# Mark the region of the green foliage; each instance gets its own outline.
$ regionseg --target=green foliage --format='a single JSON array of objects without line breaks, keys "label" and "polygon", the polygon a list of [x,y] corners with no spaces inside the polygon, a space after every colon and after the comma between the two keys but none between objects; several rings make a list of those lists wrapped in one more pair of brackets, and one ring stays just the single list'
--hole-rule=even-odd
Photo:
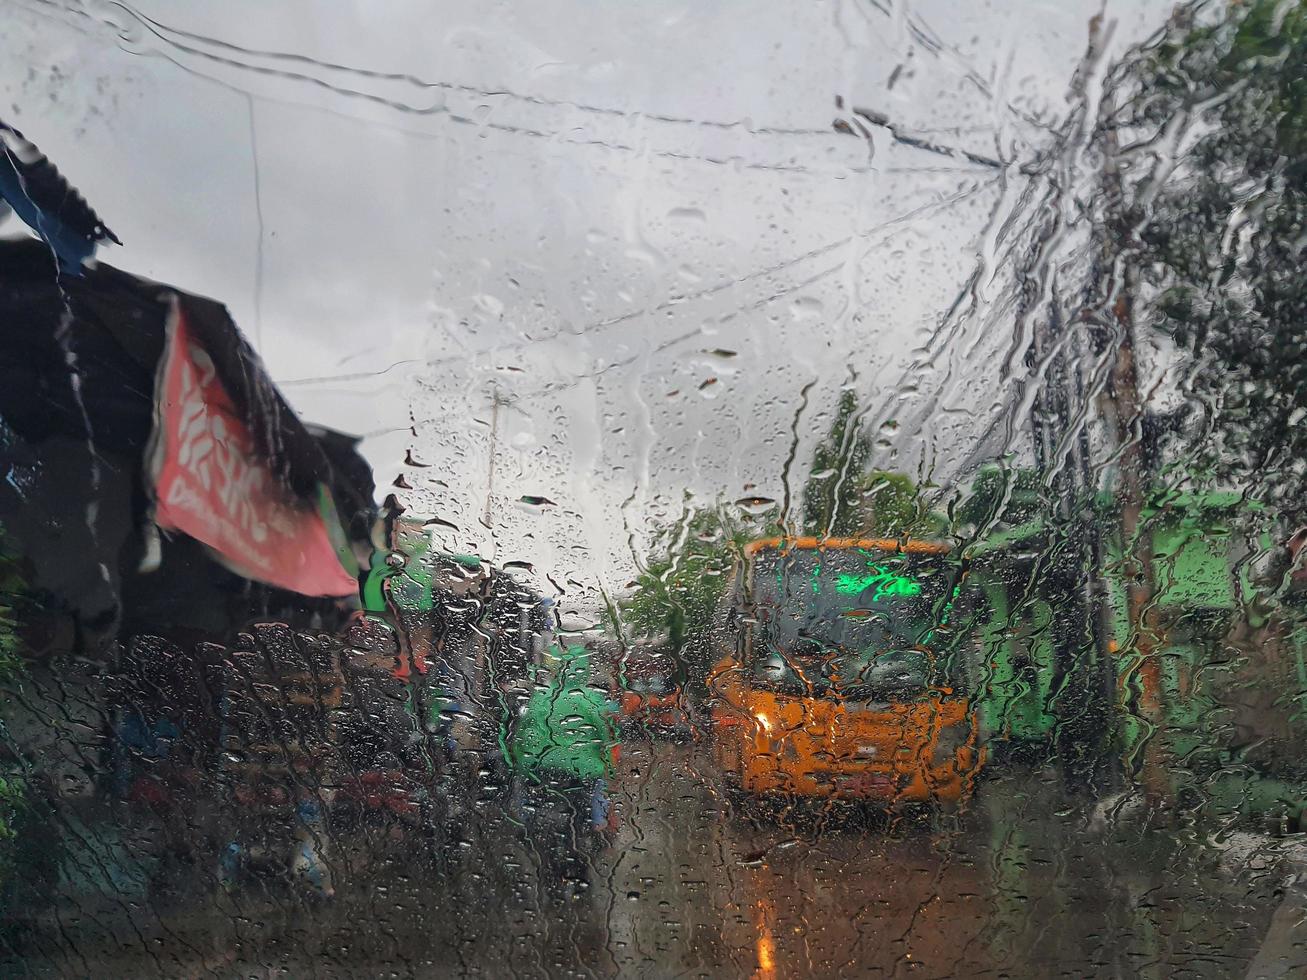
[{"label": "green foliage", "polygon": [[[0,777],[0,846],[15,837],[14,827],[18,812],[23,802],[24,793],[21,779]],[[3,858],[3,848],[0,847],[0,879],[4,877]]]},{"label": "green foliage", "polygon": [[0,777],[0,915],[14,906],[14,889],[20,884],[16,879],[21,876],[16,869],[17,861],[17,839],[27,816],[24,806],[24,788],[21,779]]},{"label": "green foliage", "polygon": [[857,394],[847,387],[841,393],[832,424],[825,438],[816,448],[803,493],[803,527],[806,532],[818,536],[847,536],[859,532],[862,516],[862,475],[870,455],[871,441],[862,430]]},{"label": "green foliage", "polygon": [[1137,267],[1147,304],[1140,312],[1194,355],[1195,365],[1186,383],[1203,415],[1187,450],[1191,472],[1211,482],[1255,486],[1259,496],[1297,517],[1307,516],[1307,491],[1301,472],[1307,441],[1307,278],[1301,273],[1307,248],[1307,10],[1302,0],[1257,0],[1227,7],[1217,23],[1194,26],[1179,22],[1160,43],[1146,50],[1131,67],[1135,91],[1118,123],[1124,131],[1142,134],[1140,145],[1169,153],[1167,132],[1188,119],[1192,138],[1177,168],[1157,171],[1149,164],[1126,169],[1126,225],[1137,229]]},{"label": "green foliage", "polygon": [[[677,522],[656,530],[647,567],[634,581],[631,593],[607,616],[610,628],[618,628],[626,637],[664,638],[684,671],[700,677],[713,656],[710,630],[732,572],[748,540],[783,533],[777,525],[756,522],[719,504],[711,509],[687,510]],[[945,521],[930,509],[922,488],[905,474],[864,470],[870,454],[870,440],[861,432],[858,399],[853,390],[843,390],[830,429],[816,449],[803,493],[803,533],[816,536],[862,536],[895,537],[934,535],[943,531]]]},{"label": "green foliage", "polygon": [[704,667],[710,654],[709,629],[731,571],[746,541],[758,534],[722,507],[686,511],[678,522],[657,530],[650,552],[654,556],[636,580],[631,595],[618,603],[618,615],[627,636],[664,638],[685,669]]},{"label": "green foliage", "polygon": [[18,629],[18,608],[23,600],[25,585],[15,560],[4,552],[3,528],[0,528],[0,679],[10,676],[20,668]]},{"label": "green foliage", "polygon": [[[19,650],[18,613],[26,592],[26,584],[20,572],[16,558],[9,553],[5,546],[3,527],[0,527],[0,681],[6,680],[20,671],[22,663]],[[22,781],[0,777],[0,882],[5,881],[16,820],[23,796]],[[5,722],[0,717],[0,733]]]},{"label": "green foliage", "polygon": [[896,538],[936,536],[944,532],[945,520],[930,508],[924,487],[905,474],[874,469],[857,480],[859,492],[858,515],[859,519],[854,531],[858,535]]},{"label": "green foliage", "polygon": [[1007,469],[992,463],[981,467],[974,478],[969,494],[957,507],[954,517],[958,525],[983,528],[996,524],[1019,525],[1035,519],[1046,511],[1045,499],[1038,472],[1029,468]]},{"label": "green foliage", "polygon": [[815,450],[803,494],[803,533],[819,537],[845,537],[863,535],[887,537],[919,536],[942,532],[943,520],[931,512],[922,487],[906,475],[882,470],[866,471],[872,443],[861,424],[862,415],[857,394],[847,387],[841,393],[830,429]]}]

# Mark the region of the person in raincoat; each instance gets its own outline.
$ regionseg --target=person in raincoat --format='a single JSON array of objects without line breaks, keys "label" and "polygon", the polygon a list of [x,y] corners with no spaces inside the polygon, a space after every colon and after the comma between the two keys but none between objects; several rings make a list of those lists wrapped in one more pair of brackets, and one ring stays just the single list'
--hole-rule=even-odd
[{"label": "person in raincoat", "polygon": [[555,645],[546,656],[546,661],[553,661],[552,677],[533,692],[513,729],[506,754],[517,777],[529,785],[542,786],[552,793],[566,796],[580,813],[588,800],[589,824],[595,830],[605,830],[611,821],[606,785],[614,770],[618,749],[615,718],[616,708],[604,693],[591,686],[589,654],[582,645],[574,645],[561,650]]},{"label": "person in raincoat", "polygon": [[453,752],[451,716],[457,706],[449,690],[449,678],[430,678],[429,667],[434,658],[437,619],[436,562],[431,541],[422,522],[397,517],[388,535],[391,550],[378,549],[374,554],[369,572],[362,589],[362,603],[365,614],[383,617],[397,626],[401,644],[391,676],[409,686],[409,708],[417,726],[433,735],[449,754]]},{"label": "person in raincoat", "polygon": [[434,565],[430,539],[421,524],[397,521],[392,537],[392,551],[376,553],[363,590],[363,604],[366,611],[374,613],[394,612],[405,641],[405,655],[394,674],[401,679],[408,679],[411,673],[425,675],[432,649],[435,620]]}]

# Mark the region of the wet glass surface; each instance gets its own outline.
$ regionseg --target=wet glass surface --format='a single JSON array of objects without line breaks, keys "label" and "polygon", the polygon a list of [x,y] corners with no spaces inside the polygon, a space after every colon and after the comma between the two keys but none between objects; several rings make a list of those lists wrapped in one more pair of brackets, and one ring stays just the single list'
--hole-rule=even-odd
[{"label": "wet glass surface", "polygon": [[960,3],[956,0],[490,5],[4,0],[0,97],[0,975],[20,977],[843,977],[1289,977],[1307,974],[1307,491],[1307,286],[1307,6],[1299,0]]}]

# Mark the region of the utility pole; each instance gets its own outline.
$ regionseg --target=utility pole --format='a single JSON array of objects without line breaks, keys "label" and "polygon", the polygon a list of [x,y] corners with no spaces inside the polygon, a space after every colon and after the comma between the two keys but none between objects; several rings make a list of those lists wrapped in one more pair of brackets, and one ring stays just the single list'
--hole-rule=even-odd
[{"label": "utility pole", "polygon": [[[1103,157],[1098,182],[1103,202],[1102,238],[1091,242],[1090,274],[1080,311],[1069,323],[1047,323],[1052,334],[1066,330],[1078,323],[1100,327],[1098,343],[1090,343],[1077,360],[1068,337],[1047,370],[1050,391],[1035,402],[1041,418],[1035,421],[1037,447],[1060,445],[1074,409],[1087,395],[1083,366],[1068,359],[1083,361],[1085,352],[1104,358],[1109,373],[1097,401],[1097,417],[1104,423],[1104,458],[1115,461],[1111,488],[1119,537],[1120,568],[1110,569],[1104,540],[1106,518],[1095,503],[1098,485],[1085,425],[1060,460],[1046,455],[1040,465],[1064,466],[1056,483],[1064,494],[1078,483],[1088,519],[1067,523],[1084,529],[1078,562],[1088,573],[1089,625],[1093,633],[1101,670],[1105,719],[1122,718],[1122,681],[1137,679],[1139,696],[1131,712],[1144,722],[1142,746],[1137,739],[1124,746],[1127,780],[1138,777],[1147,795],[1156,802],[1169,792],[1161,732],[1166,718],[1152,606],[1156,594],[1152,535],[1144,517],[1153,476],[1140,436],[1146,406],[1140,392],[1135,320],[1137,273],[1129,253],[1134,236],[1119,162],[1119,148],[1110,91],[1093,119],[1085,96],[1089,73],[1102,56],[1106,38],[1101,14],[1090,20],[1088,53],[1072,85],[1084,112],[1078,128],[1087,145],[1095,145]],[[1113,594],[1124,594],[1123,623],[1114,614]],[[1036,351],[1039,352],[1040,330],[1035,331]],[[1107,730],[1125,735],[1115,723]]]},{"label": "utility pole", "polygon": [[[1109,123],[1102,136],[1107,241],[1103,243],[1099,258],[1105,280],[1119,282],[1115,296],[1102,297],[1111,301],[1110,315],[1117,334],[1110,376],[1100,399],[1100,410],[1108,422],[1116,459],[1116,487],[1119,503],[1122,568],[1129,633],[1120,652],[1133,655],[1134,664],[1127,664],[1122,677],[1138,676],[1139,688],[1137,713],[1153,730],[1145,735],[1142,751],[1134,765],[1145,790],[1155,803],[1167,795],[1170,783],[1162,750],[1166,724],[1162,674],[1158,656],[1160,641],[1152,604],[1156,595],[1153,536],[1144,515],[1152,480],[1151,467],[1143,448],[1142,430],[1145,408],[1140,396],[1135,325],[1135,295],[1138,273],[1128,257],[1122,259],[1133,236],[1126,211],[1125,190],[1119,167],[1117,135]],[[1101,116],[1110,121],[1110,104]],[[1134,755],[1134,746],[1127,746],[1128,759]]]},{"label": "utility pole", "polygon": [[491,411],[491,420],[488,458],[487,486],[484,512],[482,519],[483,525],[491,531],[492,551],[493,549],[493,537],[492,510],[496,464],[499,411],[504,400],[497,386],[493,393]]},{"label": "utility pole", "polygon": [[[1057,279],[1061,266],[1052,250],[1071,230],[1070,223],[1080,217],[1079,209],[1067,204],[1077,175],[1068,165],[1049,179],[1049,191],[1040,205],[1048,214],[1037,233],[1026,265],[1018,270],[1018,281],[1024,282],[1021,312],[1039,317],[1032,326],[1029,353],[1032,384],[1040,385],[1031,401],[1030,425],[1037,466],[1056,502],[1048,542],[1049,587],[1059,599],[1055,603],[1056,664],[1053,688],[1062,691],[1058,713],[1093,721],[1087,726],[1060,726],[1067,744],[1059,746],[1059,755],[1086,777],[1097,768],[1116,707],[1117,656],[1110,637],[1109,597],[1104,576],[1104,552],[1095,500],[1098,486],[1090,442],[1087,397],[1092,385],[1084,372],[1092,354],[1102,354],[1102,348],[1084,339],[1084,330],[1104,298],[1094,295],[1097,283],[1112,282],[1110,241],[1124,241],[1112,226],[1113,239],[1090,242],[1088,282],[1067,284],[1079,293],[1065,311],[1056,299],[1064,287]],[[1043,166],[1050,169],[1070,159],[1093,139],[1096,124],[1087,90],[1104,48],[1101,17],[1090,20],[1087,50],[1072,79],[1073,110]],[[1113,405],[1110,396],[1099,403],[1099,413],[1108,423],[1109,449],[1126,445],[1127,432],[1115,423],[1114,408],[1132,420],[1137,414],[1137,385],[1129,388],[1123,375],[1120,388],[1128,404]],[[1124,371],[1132,348],[1128,343],[1114,354],[1118,368]],[[1115,145],[1102,142],[1108,166],[1114,166]],[[1054,298],[1045,312],[1037,308],[1046,290]]]}]

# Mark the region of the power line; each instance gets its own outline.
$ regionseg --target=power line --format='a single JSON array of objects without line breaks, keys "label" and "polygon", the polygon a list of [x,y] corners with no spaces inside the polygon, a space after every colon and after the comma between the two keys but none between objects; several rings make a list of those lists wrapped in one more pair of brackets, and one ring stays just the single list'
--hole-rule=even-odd
[{"label": "power line", "polygon": [[[772,275],[816,257],[836,251],[872,234],[883,232],[935,210],[959,202],[990,186],[994,181],[988,180],[944,198],[921,205],[878,224],[856,235],[849,235],[737,278],[726,280],[689,294],[675,297],[656,305],[594,321],[577,331],[563,331],[541,337],[463,354],[425,360],[412,358],[399,360],[375,372],[358,372],[291,379],[277,382],[280,386],[315,384],[376,378],[404,365],[419,364],[432,367],[463,362],[476,357],[529,348],[537,344],[586,335],[646,316],[654,316],[671,308],[724,292],[742,284]],[[838,273],[846,264],[840,262],[798,282],[731,310],[718,318],[718,322],[726,322],[754,309],[760,308]],[[673,339],[676,343],[701,331],[697,330]],[[605,371],[629,362],[611,364]],[[654,353],[664,349],[665,345],[654,349]]]},{"label": "power line", "polygon": [[[588,335],[642,317],[656,315],[677,306],[726,291],[736,286],[777,273],[812,258],[829,253],[874,233],[882,232],[935,210],[962,201],[992,184],[994,180],[987,180],[951,195],[919,206],[862,231],[859,235],[850,235],[817,247],[786,260],[737,278],[725,281],[687,295],[675,297],[655,305],[593,322],[575,331],[562,331],[471,354],[434,359],[426,362],[432,366],[463,361],[471,357],[502,351],[519,350],[555,340]],[[823,271],[805,285],[835,273],[845,265],[841,263]],[[727,313],[724,318],[730,318],[752,307],[747,305]],[[770,297],[763,300],[762,304],[772,301]]]},{"label": "power line", "polygon": [[[505,88],[488,88],[330,62],[302,54],[251,48],[167,25],[140,12],[121,0],[111,0],[111,5],[120,9],[159,41],[177,51],[236,70],[310,85],[344,97],[373,103],[407,115],[422,117],[440,116],[452,123],[518,136],[553,140],[565,145],[591,146],[615,151],[718,166],[738,166],[744,169],[811,175],[844,176],[802,165],[751,161],[737,154],[718,155],[654,149],[614,140],[573,138],[567,130],[552,130],[472,118],[441,104],[421,106],[354,88],[350,88],[306,72],[249,63],[236,57],[261,58],[286,64],[306,66],[373,81],[398,82],[415,89],[456,92],[477,97],[512,100],[536,107],[564,108],[605,117],[642,120],[775,137],[826,137],[842,132],[839,121],[831,128],[766,126],[747,126],[743,122],[705,119],[603,106],[518,92]],[[988,166],[1000,166],[997,162],[969,151],[941,146],[884,123],[897,143],[907,146]],[[248,96],[267,99],[205,73],[164,54],[165,59],[193,75],[225,85]],[[25,0],[85,18],[90,15],[51,0]],[[869,167],[842,168],[846,174],[869,173]],[[391,125],[394,130],[414,136],[430,135]],[[228,57],[195,45],[205,45],[232,54]]]},{"label": "power line", "polygon": [[[416,106],[372,93],[345,87],[308,74],[248,64],[173,40],[143,21],[145,28],[173,49],[213,63],[246,72],[308,84],[346,98],[373,103],[406,115],[420,117],[438,117],[457,125],[515,136],[548,140],[564,146],[585,146],[636,155],[757,171],[840,177],[844,175],[797,164],[755,162],[737,154],[714,155],[684,151],[653,149],[618,140],[576,137],[571,129],[553,130],[501,122],[491,119],[478,119],[457,112],[444,105]],[[189,73],[249,94],[248,90],[216,78],[168,56],[163,56]],[[431,135],[391,125],[391,129],[413,136]],[[867,167],[844,167],[844,174],[868,173]],[[362,120],[373,125],[387,125],[373,120]]]},{"label": "power line", "polygon": [[[643,357],[643,352],[564,381],[549,382],[532,391],[513,393],[512,402],[530,400],[576,387],[585,381],[599,377],[613,370],[628,366]],[[844,269],[844,262],[828,267],[799,282],[783,288],[725,314],[718,322],[726,322],[754,309],[760,308],[812,285]],[[384,428],[364,433],[361,438],[366,439],[447,421],[447,415],[414,420],[407,425]],[[648,354],[656,354],[700,334],[702,328],[696,328],[661,343]],[[988,186],[988,181],[961,195],[917,209],[918,214],[927,207],[951,203]],[[451,358],[427,363],[447,363],[458,359]],[[897,223],[909,215],[901,215],[889,223]],[[488,354],[496,351],[488,350],[477,353]]]},{"label": "power line", "polygon": [[420,358],[408,358],[396,361],[385,367],[376,371],[368,371],[331,375],[297,378],[278,381],[275,383],[280,387],[343,381],[374,379],[388,373],[398,367],[409,364],[422,364],[427,362]]},{"label": "power line", "polygon": [[[620,118],[646,119],[665,123],[726,130],[740,129],[755,135],[782,136],[830,136],[830,130],[823,128],[764,126],[746,126],[743,122],[706,119],[603,106],[515,91],[505,87],[486,88],[463,83],[423,78],[410,73],[384,71],[332,62],[297,53],[247,47],[209,36],[170,26],[147,16],[121,0],[113,0],[113,5],[118,6],[143,24],[154,29],[155,35],[171,43],[164,33],[250,57],[310,66],[372,80],[403,83],[411,87],[424,90],[435,89],[489,98],[501,98],[543,107],[568,108],[585,113]],[[313,77],[291,73],[292,77],[307,78]]]},{"label": "power line", "polygon": [[[592,371],[576,375],[564,381],[549,382],[536,389],[525,392],[514,392],[513,401],[530,400],[574,388],[585,382],[602,376],[611,371],[628,366],[643,357],[659,353],[700,334],[702,328],[696,328],[662,342],[647,353],[642,352]],[[790,284],[748,304],[734,309],[717,320],[721,324],[807,288],[839,272],[846,265],[842,262],[823,269],[799,282]],[[987,183],[943,201],[925,205],[908,214],[916,215],[928,208],[954,202],[985,187]],[[909,215],[902,215],[877,227],[882,231],[885,226],[904,220]],[[800,259],[829,250],[835,243],[803,255]],[[415,424],[429,424],[439,420],[429,419]],[[848,243],[855,236],[850,236],[841,243]]]},{"label": "power line", "polygon": [[[999,160],[964,149],[947,146],[910,133],[895,124],[885,114],[875,110],[855,106],[850,110],[855,119],[853,125],[845,120],[837,120],[834,126],[836,132],[857,136],[870,140],[870,132],[857,119],[863,120],[872,125],[886,130],[894,142],[930,153],[966,160],[972,163],[994,169],[1003,169],[1005,164]],[[842,107],[842,99],[837,98],[837,107]]]}]

